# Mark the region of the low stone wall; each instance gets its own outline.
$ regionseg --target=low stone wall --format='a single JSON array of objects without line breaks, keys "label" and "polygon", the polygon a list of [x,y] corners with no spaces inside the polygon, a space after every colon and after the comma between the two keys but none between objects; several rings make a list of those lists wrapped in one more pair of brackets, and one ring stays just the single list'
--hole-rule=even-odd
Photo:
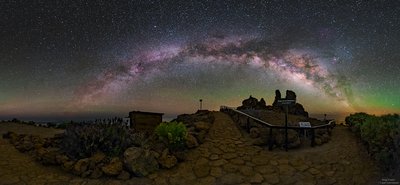
[{"label": "low stone wall", "polygon": [[59,166],[65,171],[81,177],[97,179],[105,176],[125,180],[135,177],[147,176],[161,169],[169,169],[175,167],[178,162],[185,160],[188,149],[196,148],[203,143],[213,122],[214,119],[210,111],[188,115],[178,116],[178,121],[183,121],[189,133],[185,141],[186,145],[184,149],[175,151],[170,151],[165,143],[158,140],[158,138],[154,135],[144,139],[148,140],[146,146],[133,146],[128,148],[124,151],[122,156],[108,156],[104,153],[98,151],[88,158],[76,159],[69,157],[66,153],[61,150],[61,144],[66,136],[62,133],[54,136],[45,138],[37,135],[25,134],[18,134],[14,132],[8,132],[3,134],[3,138],[8,140],[16,149],[31,156],[44,165],[54,165]]}]

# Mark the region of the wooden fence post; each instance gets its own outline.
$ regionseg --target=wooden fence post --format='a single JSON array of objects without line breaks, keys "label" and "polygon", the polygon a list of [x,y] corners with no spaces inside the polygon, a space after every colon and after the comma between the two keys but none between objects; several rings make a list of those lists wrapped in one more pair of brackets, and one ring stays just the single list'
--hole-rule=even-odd
[{"label": "wooden fence post", "polygon": [[315,129],[311,129],[311,147],[314,147],[315,145]]},{"label": "wooden fence post", "polygon": [[273,146],[273,142],[272,137],[273,139],[272,132],[272,127],[270,127],[269,134],[268,144],[269,146],[269,151],[271,151]]},{"label": "wooden fence post", "polygon": [[246,127],[248,134],[250,131],[250,119],[248,116],[247,119]]}]

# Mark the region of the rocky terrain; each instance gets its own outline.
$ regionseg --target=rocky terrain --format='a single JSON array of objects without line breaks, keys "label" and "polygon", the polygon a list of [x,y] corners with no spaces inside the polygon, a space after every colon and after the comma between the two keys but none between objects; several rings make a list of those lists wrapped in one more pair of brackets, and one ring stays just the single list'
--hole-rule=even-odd
[{"label": "rocky terrain", "polygon": [[[288,90],[286,92],[286,97],[282,98],[280,91],[276,89],[275,94],[275,98],[272,105],[266,105],[265,99],[261,98],[259,102],[257,98],[251,96],[247,99],[243,100],[241,106],[237,107],[237,110],[241,112],[257,118],[271,125],[280,126],[285,125],[285,111],[284,106],[280,105],[279,100],[296,100],[297,97],[294,91]],[[270,128],[259,122],[237,113],[228,111],[233,121],[239,125],[242,129],[247,131],[254,145],[265,146],[272,142],[272,148],[281,148],[284,146],[285,136],[285,131],[282,129],[272,129],[270,138]],[[299,127],[298,122],[309,122],[313,126],[323,125],[327,124],[329,120],[320,120],[309,117],[303,106],[299,102],[288,106],[288,126]],[[312,130],[296,130],[288,129],[288,148],[296,148],[309,143]],[[328,128],[315,129],[315,140],[314,144],[321,145],[330,141],[331,129],[334,125],[333,125]]]},{"label": "rocky terrain", "polygon": [[[333,130],[331,141],[324,145],[312,148],[305,147],[287,152],[277,150],[269,151],[264,147],[255,146],[249,141],[249,137],[241,131],[228,115],[220,112],[213,112],[214,119],[202,143],[196,148],[189,150],[184,161],[169,169],[162,169],[143,177],[131,177],[127,179],[116,179],[105,176],[98,179],[87,177],[83,178],[66,172],[55,166],[44,166],[29,155],[20,152],[6,140],[0,138],[0,157],[8,160],[0,160],[0,184],[136,184],[155,184],[160,185],[193,184],[297,184],[377,184],[382,177],[378,169],[368,157],[364,149],[354,136],[344,127],[338,127]],[[43,137],[60,133],[60,130],[7,123],[0,125],[0,134],[10,131],[27,134],[34,133]]]},{"label": "rocky terrain", "polygon": [[[279,105],[278,100],[296,100],[297,97],[294,91],[288,90],[286,92],[286,97],[282,98],[281,92],[277,89],[275,92],[275,97],[273,102],[272,105],[267,105],[265,100],[262,97],[259,102],[258,99],[251,96],[247,99],[243,100],[241,106],[237,107],[238,110],[252,110],[252,111],[256,110],[256,112],[262,110],[277,113],[281,113],[285,112],[283,107]],[[290,106],[289,105],[288,113],[292,115],[297,115],[300,117],[304,118],[308,118],[308,112],[306,112],[302,104],[301,104],[297,102],[296,103]]]}]

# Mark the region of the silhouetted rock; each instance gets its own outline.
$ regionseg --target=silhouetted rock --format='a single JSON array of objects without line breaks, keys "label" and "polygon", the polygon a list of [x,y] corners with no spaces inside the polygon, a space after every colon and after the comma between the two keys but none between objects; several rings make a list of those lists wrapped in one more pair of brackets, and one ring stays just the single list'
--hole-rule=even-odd
[{"label": "silhouetted rock", "polygon": [[242,106],[241,106],[236,109],[240,110],[251,109],[255,109],[258,103],[258,100],[250,95],[250,97],[249,98],[242,101]]},{"label": "silhouetted rock", "polygon": [[279,90],[276,90],[275,93],[275,97],[274,101],[272,105],[275,107],[279,106],[278,105],[277,99],[278,100],[282,99],[281,94]]},{"label": "silhouetted rock", "polygon": [[255,109],[258,110],[263,109],[267,109],[267,106],[265,101],[262,97],[260,101],[257,101],[259,100],[251,96],[249,98],[242,101],[242,106],[240,106],[236,109],[241,110]]},{"label": "silhouetted rock", "polygon": [[[308,112],[305,111],[304,107],[300,103],[296,103],[296,104],[289,106],[288,113],[290,114],[297,115],[301,115],[307,117],[308,117]],[[283,107],[278,104],[278,100],[282,100],[280,91],[276,89],[275,94],[275,98],[274,100],[272,109],[275,110],[280,111],[284,111],[284,107]],[[285,99],[290,100],[296,100],[297,97],[295,92],[290,90],[287,90]]]},{"label": "silhouetted rock", "polygon": [[289,107],[289,114],[300,115],[307,117],[308,117],[308,112],[305,111],[303,106],[301,104],[297,103],[293,106]]},{"label": "silhouetted rock", "polygon": [[286,91],[286,95],[285,99],[290,100],[296,100],[296,96],[295,92],[291,91],[292,90],[288,90]]},{"label": "silhouetted rock", "polygon": [[256,109],[267,109],[266,103],[264,99],[262,97],[259,102],[258,101]]}]

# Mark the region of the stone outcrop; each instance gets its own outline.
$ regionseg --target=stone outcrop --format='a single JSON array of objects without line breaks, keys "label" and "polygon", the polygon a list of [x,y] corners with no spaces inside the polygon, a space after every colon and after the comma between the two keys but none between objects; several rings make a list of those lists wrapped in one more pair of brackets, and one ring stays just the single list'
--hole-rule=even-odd
[{"label": "stone outcrop", "polygon": [[114,157],[116,158],[111,159],[110,163],[106,165],[101,168],[104,173],[105,174],[109,176],[114,176],[118,175],[122,172],[123,168],[123,164],[119,158],[118,157]]},{"label": "stone outcrop", "polygon": [[251,96],[249,98],[242,101],[242,105],[237,108],[239,110],[245,110],[250,109],[263,110],[267,109],[267,106],[265,101],[262,97],[260,101],[258,101],[258,99]]},{"label": "stone outcrop", "polygon": [[195,147],[199,146],[197,139],[191,134],[187,134],[185,144],[186,142],[186,146],[191,149],[191,148],[195,148]]},{"label": "stone outcrop", "polygon": [[85,159],[81,159],[76,162],[73,167],[73,173],[77,175],[81,175],[87,171],[89,166],[89,163],[90,159],[88,158],[83,158]]},{"label": "stone outcrop", "polygon": [[296,103],[293,107],[289,107],[289,114],[300,115],[305,116],[303,117],[308,117],[308,112],[306,112],[303,106],[304,105],[299,104],[301,103]]},{"label": "stone outcrop", "polygon": [[[360,155],[360,147],[345,127],[340,127],[335,131],[329,146],[319,149],[319,147],[285,152],[268,151],[265,147],[251,146],[248,138],[241,134],[240,130],[228,115],[216,111],[215,116],[216,124],[213,124],[207,140],[204,144],[189,152],[186,162],[180,164],[169,170],[164,169],[147,177],[138,178],[134,177],[130,179],[132,175],[126,168],[117,176],[94,179],[105,175],[100,168],[108,163],[107,159],[97,160],[98,164],[92,169],[91,164],[96,157],[90,157],[88,170],[83,173],[85,178],[69,175],[62,171],[42,166],[21,155],[16,155],[17,151],[6,145],[1,146],[8,150],[1,151],[7,160],[1,161],[4,173],[1,179],[1,183],[6,184],[110,184],[229,184],[347,184],[351,181],[355,184],[368,184],[378,178],[380,174],[373,162]],[[59,156],[55,160],[64,161],[65,157]],[[69,161],[69,166],[73,166],[76,161]],[[323,132],[316,132],[316,135],[323,135]],[[261,134],[264,128],[260,128]]]},{"label": "stone outcrop", "polygon": [[194,148],[203,143],[214,120],[214,119],[211,112],[206,110],[200,110],[193,114],[186,114],[178,115],[176,119],[172,121],[182,122],[187,128],[188,134],[186,142],[186,146],[189,148]]},{"label": "stone outcrop", "polygon": [[159,165],[157,161],[155,152],[141,148],[137,147],[129,147],[124,153],[124,159],[125,167],[132,173],[137,176],[146,176],[158,170],[159,169]]},{"label": "stone outcrop", "polygon": [[[306,117],[308,117],[308,112],[306,112],[302,104],[298,103],[295,103],[295,104],[288,107],[288,113],[291,114],[296,115],[300,115]],[[275,98],[273,104],[273,109],[275,110],[284,111],[284,108],[278,104],[278,100],[281,100],[281,94],[279,90],[276,90],[275,93]],[[287,89],[285,99],[290,100],[296,100],[297,97],[294,91],[288,90]]]},{"label": "stone outcrop", "polygon": [[276,90],[275,93],[275,97],[274,101],[272,105],[274,106],[272,107],[277,107],[278,106],[278,102],[276,101],[282,99],[281,94],[279,90]]},{"label": "stone outcrop", "polygon": [[286,95],[285,99],[290,100],[296,100],[296,95],[294,91],[288,90],[286,91]]},{"label": "stone outcrop", "polygon": [[168,169],[173,167],[177,164],[178,160],[177,159],[174,155],[170,155],[168,149],[165,149],[162,153],[159,159],[158,160],[159,163],[161,167],[166,168]]},{"label": "stone outcrop", "polygon": [[213,123],[214,119],[210,111],[204,110],[200,110],[202,111],[199,111],[194,114],[186,114],[178,115],[176,119],[172,120],[173,121],[181,122],[185,124],[188,128],[194,126],[193,124],[200,121],[209,123]]}]

